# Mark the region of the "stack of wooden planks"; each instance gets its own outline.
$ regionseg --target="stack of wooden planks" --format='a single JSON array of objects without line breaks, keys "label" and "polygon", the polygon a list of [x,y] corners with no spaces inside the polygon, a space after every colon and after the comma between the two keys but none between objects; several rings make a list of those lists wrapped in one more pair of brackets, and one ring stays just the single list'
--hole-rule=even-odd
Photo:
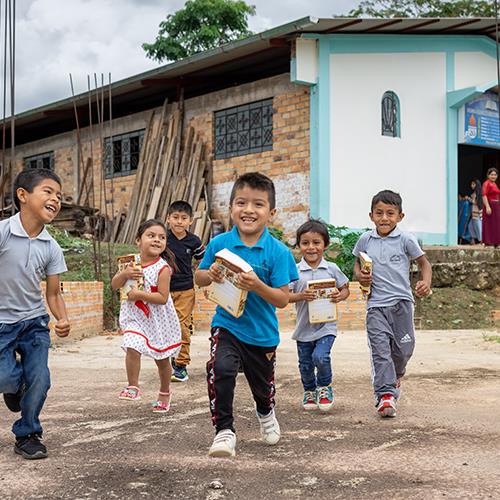
[{"label": "stack of wooden planks", "polygon": [[121,243],[134,243],[137,230],[142,221],[153,218],[165,221],[168,207],[175,200],[185,200],[193,206],[195,220],[191,229],[206,243],[210,232],[210,221],[209,217],[211,184],[211,169],[206,146],[203,140],[190,125],[183,132],[183,100],[180,101],[170,105],[166,101],[160,111],[156,110],[152,112],[145,133],[133,190],[127,211],[120,212],[114,222],[114,230],[111,239]]}]

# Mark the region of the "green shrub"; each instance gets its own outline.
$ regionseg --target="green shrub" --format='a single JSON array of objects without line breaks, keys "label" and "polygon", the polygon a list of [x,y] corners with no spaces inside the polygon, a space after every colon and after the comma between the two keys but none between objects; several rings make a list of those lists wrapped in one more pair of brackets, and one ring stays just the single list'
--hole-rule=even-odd
[{"label": "green shrub", "polygon": [[326,223],[330,238],[330,244],[325,256],[326,260],[336,263],[344,274],[352,281],[352,273],[355,261],[355,257],[351,254],[353,249],[363,232],[361,231],[353,231],[344,226],[336,226]]}]

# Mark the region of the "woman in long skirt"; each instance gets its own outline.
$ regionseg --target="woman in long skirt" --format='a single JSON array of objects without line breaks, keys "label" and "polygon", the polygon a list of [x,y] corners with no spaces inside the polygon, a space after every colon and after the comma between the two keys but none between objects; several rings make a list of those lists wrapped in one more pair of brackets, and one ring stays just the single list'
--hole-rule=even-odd
[{"label": "woman in long skirt", "polygon": [[483,184],[482,188],[483,200],[483,243],[486,245],[495,246],[495,247],[500,245],[500,189],[497,184],[498,174],[498,170],[495,168],[490,168],[487,172],[487,179]]}]

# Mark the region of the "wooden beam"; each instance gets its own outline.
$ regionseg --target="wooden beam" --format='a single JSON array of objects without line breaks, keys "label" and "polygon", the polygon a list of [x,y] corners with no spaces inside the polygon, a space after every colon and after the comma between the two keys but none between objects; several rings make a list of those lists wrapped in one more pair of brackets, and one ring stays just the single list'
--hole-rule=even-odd
[{"label": "wooden beam", "polygon": [[344,28],[361,23],[362,21],[363,23],[363,19],[355,19],[357,20],[352,20],[341,24],[334,27],[328,30],[323,32],[325,34],[331,33],[342,30]]},{"label": "wooden beam", "polygon": [[285,38],[270,38],[269,41],[270,46],[273,47],[286,47],[291,43]]},{"label": "wooden beam", "polygon": [[63,117],[61,118],[68,117],[73,117],[75,112],[71,109],[68,110],[47,110],[42,113],[44,117]]},{"label": "wooden beam", "polygon": [[418,30],[419,28],[433,24],[439,22],[441,22],[441,19],[432,19],[404,28],[398,31],[398,33],[402,33],[410,31]]},{"label": "wooden beam", "polygon": [[438,33],[441,33],[449,31],[468,25],[482,21],[482,19],[471,19],[446,28],[441,29]]},{"label": "wooden beam", "polygon": [[403,19],[395,19],[386,22],[365,30],[361,30],[361,33],[369,33],[374,32],[389,26],[399,23],[403,21]]}]

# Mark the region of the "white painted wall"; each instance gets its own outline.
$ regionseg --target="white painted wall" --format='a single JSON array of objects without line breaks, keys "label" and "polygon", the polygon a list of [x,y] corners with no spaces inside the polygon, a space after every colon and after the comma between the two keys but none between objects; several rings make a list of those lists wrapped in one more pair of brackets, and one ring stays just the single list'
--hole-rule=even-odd
[{"label": "white painted wall", "polygon": [[317,40],[313,39],[305,39],[297,38],[295,48],[296,56],[296,73],[295,77],[297,81],[309,83],[313,84],[317,83],[318,73],[318,63]]},{"label": "white painted wall", "polygon": [[[401,53],[397,54],[331,54],[330,130],[331,206],[330,223],[356,228],[371,227],[369,216],[371,197],[381,189],[391,189],[400,193],[403,199],[403,210],[407,214],[401,228],[415,232],[430,233],[445,233],[447,205],[446,170],[446,70],[444,53]],[[386,90],[396,91],[401,103],[401,139],[381,136],[381,99]]]},{"label": "white painted wall", "polygon": [[497,77],[496,72],[496,60],[483,52],[457,52],[455,55],[455,90],[469,87],[482,85],[496,81]]}]

